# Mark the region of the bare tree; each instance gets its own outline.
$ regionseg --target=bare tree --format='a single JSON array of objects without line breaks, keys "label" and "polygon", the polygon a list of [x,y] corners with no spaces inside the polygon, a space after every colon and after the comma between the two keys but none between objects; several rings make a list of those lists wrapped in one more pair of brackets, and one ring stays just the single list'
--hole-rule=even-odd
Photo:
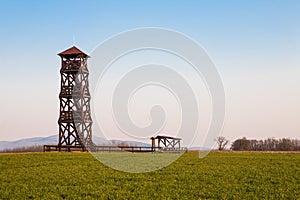
[{"label": "bare tree", "polygon": [[224,150],[226,146],[229,142],[229,140],[227,140],[224,136],[220,136],[216,138],[216,141],[218,145],[218,149],[220,150]]}]

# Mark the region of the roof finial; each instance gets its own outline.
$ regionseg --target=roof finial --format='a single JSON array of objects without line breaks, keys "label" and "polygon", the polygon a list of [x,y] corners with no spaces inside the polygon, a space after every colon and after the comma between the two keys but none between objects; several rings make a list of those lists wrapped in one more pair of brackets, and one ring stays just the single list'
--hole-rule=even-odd
[{"label": "roof finial", "polygon": [[75,46],[75,36],[73,34],[73,46]]}]

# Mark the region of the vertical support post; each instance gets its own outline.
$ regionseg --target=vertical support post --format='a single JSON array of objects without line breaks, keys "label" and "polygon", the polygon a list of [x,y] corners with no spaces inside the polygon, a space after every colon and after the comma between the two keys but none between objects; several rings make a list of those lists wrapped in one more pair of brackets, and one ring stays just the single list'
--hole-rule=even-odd
[{"label": "vertical support post", "polygon": [[151,151],[154,152],[155,150],[155,138],[153,137],[151,137],[152,143],[151,147]]}]

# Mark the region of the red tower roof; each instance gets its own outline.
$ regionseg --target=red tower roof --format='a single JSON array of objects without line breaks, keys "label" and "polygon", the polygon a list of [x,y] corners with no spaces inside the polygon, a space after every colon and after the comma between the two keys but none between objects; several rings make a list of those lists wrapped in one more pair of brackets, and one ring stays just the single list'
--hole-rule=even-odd
[{"label": "red tower roof", "polygon": [[88,57],[88,55],[84,53],[84,52],[77,48],[77,47],[74,46],[58,54],[60,56],[64,56],[69,55],[67,56],[74,55],[78,55],[82,54],[84,57]]}]

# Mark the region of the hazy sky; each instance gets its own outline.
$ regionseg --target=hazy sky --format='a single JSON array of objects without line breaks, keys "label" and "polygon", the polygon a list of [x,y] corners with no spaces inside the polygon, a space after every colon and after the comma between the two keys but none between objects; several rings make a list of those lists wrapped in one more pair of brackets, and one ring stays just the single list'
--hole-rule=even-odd
[{"label": "hazy sky", "polygon": [[27,137],[46,136],[58,133],[58,105],[60,60],[57,54],[73,45],[73,36],[77,47],[90,54],[96,46],[110,36],[126,30],[141,27],[158,27],[172,29],[183,33],[191,37],[204,47],[214,62],[222,78],[225,90],[226,100],[226,117],[222,134],[231,140],[245,136],[251,138],[281,137],[300,138],[300,2],[296,0],[279,0],[219,1],[215,0],[175,1],[66,1],[54,1],[2,1],[0,8],[0,58],[1,62],[0,85],[1,93],[0,140],[13,140]]}]

